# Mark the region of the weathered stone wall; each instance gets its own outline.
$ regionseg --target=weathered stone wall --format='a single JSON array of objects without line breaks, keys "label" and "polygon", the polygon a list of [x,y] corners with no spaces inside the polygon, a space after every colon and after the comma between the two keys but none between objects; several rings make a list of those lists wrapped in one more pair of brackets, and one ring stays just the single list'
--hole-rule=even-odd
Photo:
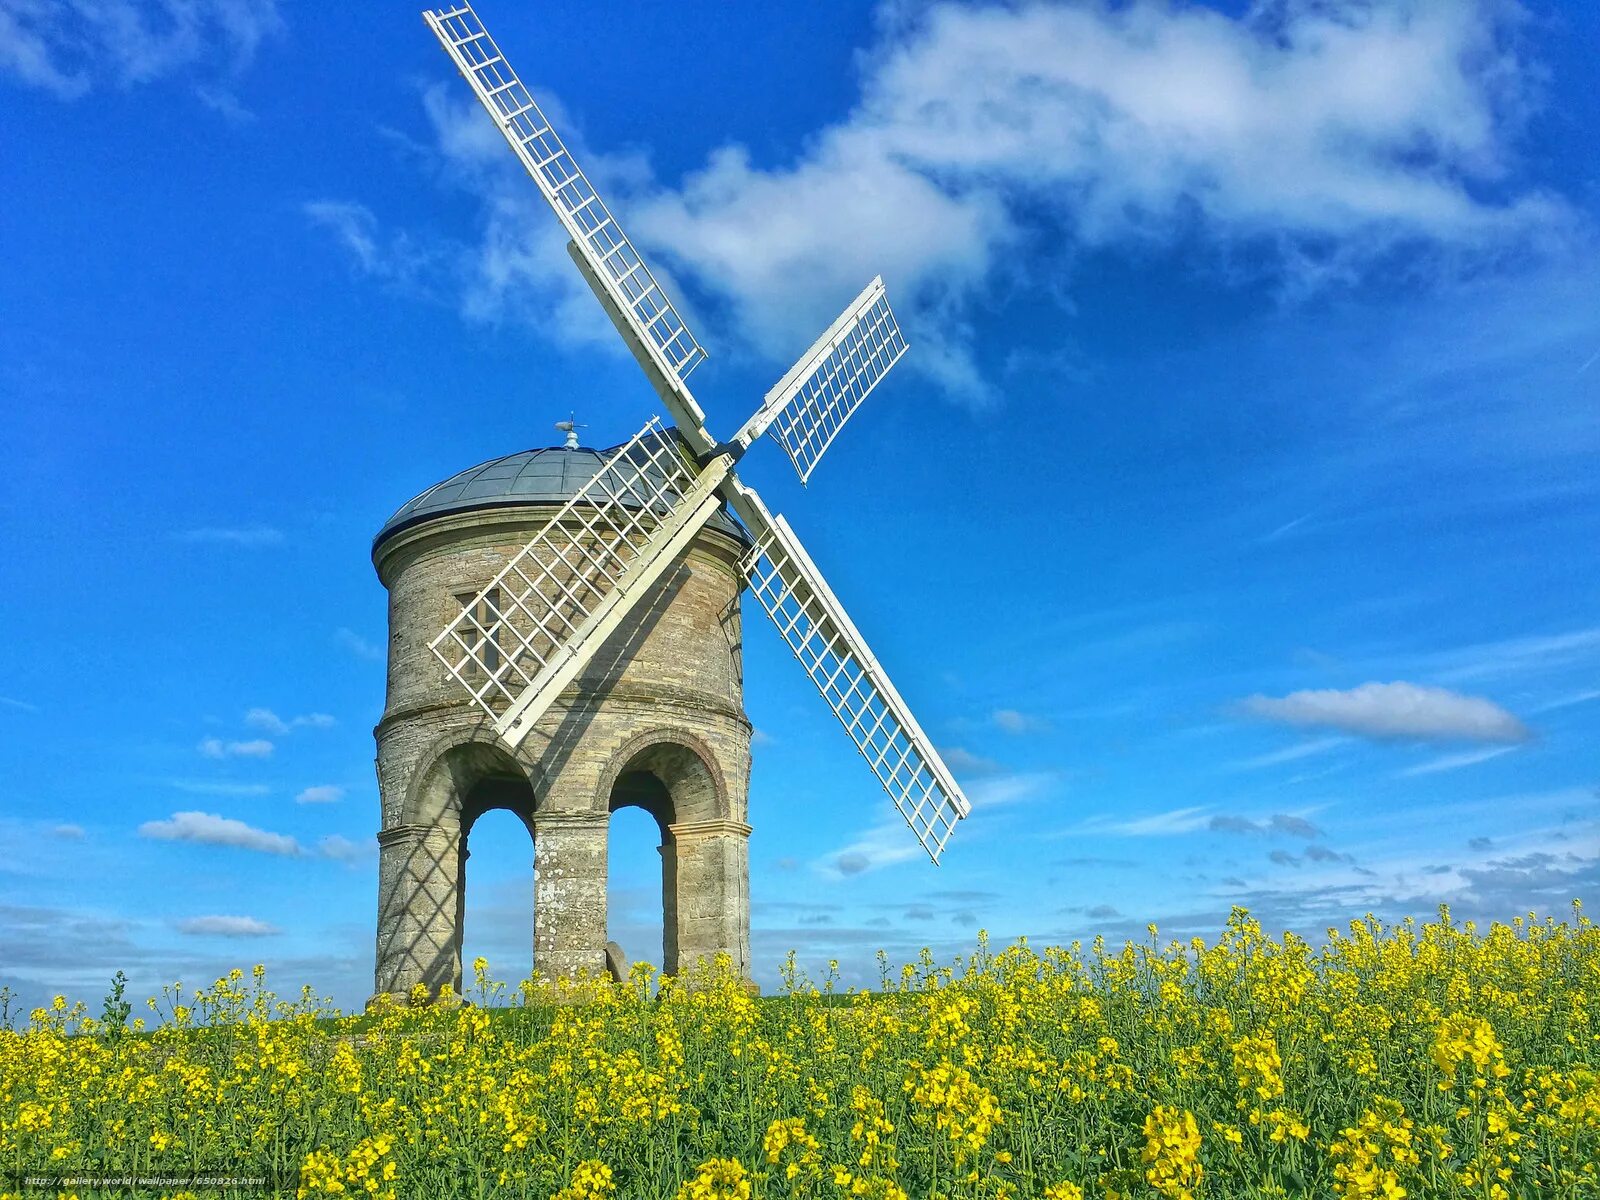
[{"label": "weathered stone wall", "polygon": [[667,810],[654,813],[663,833],[667,971],[687,969],[694,958],[726,952],[748,973],[749,931],[747,821],[750,727],[742,706],[739,541],[708,527],[631,617],[511,754],[488,720],[429,650],[429,643],[458,612],[455,596],[482,588],[553,514],[553,506],[520,506],[442,517],[388,537],[374,552],[380,578],[389,591],[388,685],[385,712],[376,730],[381,819],[376,991],[393,993],[460,982],[461,896],[466,828],[484,802],[519,811],[534,827],[535,888],[534,967],[548,977],[605,968],[606,834],[617,779],[626,772],[646,772],[666,788]]}]

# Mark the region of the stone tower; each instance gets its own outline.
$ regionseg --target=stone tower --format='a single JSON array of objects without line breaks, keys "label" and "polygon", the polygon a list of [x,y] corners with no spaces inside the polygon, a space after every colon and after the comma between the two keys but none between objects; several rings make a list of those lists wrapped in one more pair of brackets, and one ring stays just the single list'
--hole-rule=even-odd
[{"label": "stone tower", "polygon": [[545,978],[605,969],[609,813],[631,804],[651,813],[660,828],[663,883],[664,970],[672,974],[721,951],[749,974],[748,797],[751,727],[742,705],[739,559],[749,541],[725,512],[713,517],[647,603],[602,647],[583,676],[558,699],[514,754],[429,649],[429,642],[565,502],[595,474],[607,452],[565,447],[524,451],[469,468],[420,494],[394,514],[374,539],[373,562],[390,598],[386,710],[375,730],[381,817],[375,992],[403,993],[419,983],[460,988],[464,885],[472,823],[488,809],[516,812],[532,834],[534,869],[533,961]]}]

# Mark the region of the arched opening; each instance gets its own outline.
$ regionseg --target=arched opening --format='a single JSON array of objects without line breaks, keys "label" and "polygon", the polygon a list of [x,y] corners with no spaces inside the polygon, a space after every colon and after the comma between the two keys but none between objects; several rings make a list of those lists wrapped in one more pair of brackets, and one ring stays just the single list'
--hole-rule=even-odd
[{"label": "arched opening", "polygon": [[657,742],[633,753],[617,773],[606,801],[611,818],[608,833],[608,940],[619,944],[628,963],[642,958],[657,964],[664,973],[678,973],[680,943],[679,850],[671,827],[680,822],[705,820],[718,814],[720,791],[716,777],[698,753],[679,742]]},{"label": "arched opening", "polygon": [[508,985],[508,995],[532,972],[534,882],[532,835],[533,790],[523,778],[494,777],[479,780],[463,797],[461,813],[462,845],[459,870],[458,944],[462,974],[462,994],[472,994],[475,986],[474,962],[479,956],[488,960],[490,976]]},{"label": "arched opening", "polygon": [[[663,784],[649,773],[633,772],[621,778],[613,789],[607,843],[607,940],[621,948],[623,964],[646,961],[665,971],[668,952],[664,897],[664,859],[670,821],[670,798]],[[613,964],[607,963],[620,972],[621,964]]]}]

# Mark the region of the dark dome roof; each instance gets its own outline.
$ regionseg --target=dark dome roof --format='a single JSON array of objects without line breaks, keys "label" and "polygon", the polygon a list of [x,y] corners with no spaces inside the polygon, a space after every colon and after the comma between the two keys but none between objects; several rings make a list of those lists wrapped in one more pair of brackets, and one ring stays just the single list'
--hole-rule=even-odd
[{"label": "dark dome roof", "polygon": [[[374,550],[394,534],[427,521],[444,516],[511,506],[566,503],[597,473],[604,459],[618,447],[604,449],[551,447],[524,450],[470,467],[423,491],[396,511],[385,523],[374,540]],[[711,518],[710,526],[741,540],[749,538],[723,507]]]}]

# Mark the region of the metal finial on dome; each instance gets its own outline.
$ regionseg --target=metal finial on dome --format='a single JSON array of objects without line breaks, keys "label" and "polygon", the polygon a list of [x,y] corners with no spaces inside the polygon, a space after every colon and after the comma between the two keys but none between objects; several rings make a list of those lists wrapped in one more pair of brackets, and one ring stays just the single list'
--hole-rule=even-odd
[{"label": "metal finial on dome", "polygon": [[571,450],[580,449],[580,444],[576,429],[587,428],[586,424],[575,423],[575,413],[570,415],[568,420],[555,422],[555,428],[565,433],[566,437],[564,448]]}]

